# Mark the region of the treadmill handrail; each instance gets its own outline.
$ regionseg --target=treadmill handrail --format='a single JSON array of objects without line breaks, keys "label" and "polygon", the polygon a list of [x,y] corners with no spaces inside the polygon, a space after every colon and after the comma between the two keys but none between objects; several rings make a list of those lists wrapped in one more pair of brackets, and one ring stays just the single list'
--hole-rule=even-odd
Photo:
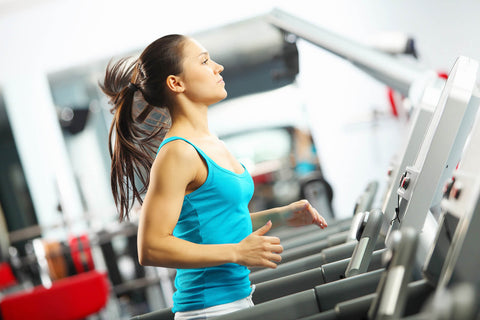
[{"label": "treadmill handrail", "polygon": [[421,66],[418,64],[408,63],[384,52],[356,42],[341,36],[288,13],[279,9],[274,9],[266,16],[266,20],[278,28],[295,35],[348,61],[374,78],[378,80],[402,94],[411,98],[414,94],[415,102],[418,97],[411,91],[421,89],[433,79],[438,77],[433,71]]}]

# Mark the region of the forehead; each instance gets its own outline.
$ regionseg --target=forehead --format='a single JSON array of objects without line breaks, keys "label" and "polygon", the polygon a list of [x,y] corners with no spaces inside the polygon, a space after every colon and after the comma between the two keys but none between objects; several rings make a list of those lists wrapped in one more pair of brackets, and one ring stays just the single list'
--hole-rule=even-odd
[{"label": "forehead", "polygon": [[186,59],[199,57],[202,53],[206,53],[207,51],[199,42],[191,38],[188,38],[184,46],[184,56]]}]

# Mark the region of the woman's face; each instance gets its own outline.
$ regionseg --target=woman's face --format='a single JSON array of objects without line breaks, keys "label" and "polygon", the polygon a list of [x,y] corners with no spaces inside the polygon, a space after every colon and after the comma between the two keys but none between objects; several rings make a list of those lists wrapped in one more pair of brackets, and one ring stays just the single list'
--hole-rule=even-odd
[{"label": "woman's face", "polygon": [[183,60],[183,71],[180,76],[184,85],[184,94],[193,102],[210,105],[224,99],[227,95],[225,88],[225,84],[220,73],[224,70],[223,66],[218,64],[211,59],[206,49],[193,39],[187,38],[183,48],[184,59]]}]

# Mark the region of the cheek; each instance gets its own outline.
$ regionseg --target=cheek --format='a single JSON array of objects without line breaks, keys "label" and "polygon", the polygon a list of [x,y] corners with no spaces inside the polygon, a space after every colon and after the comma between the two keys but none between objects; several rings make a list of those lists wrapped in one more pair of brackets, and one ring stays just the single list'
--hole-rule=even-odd
[{"label": "cheek", "polygon": [[191,77],[185,83],[185,89],[184,94],[189,97],[190,100],[194,101],[198,101],[205,100],[205,98],[212,92],[211,88],[209,88],[208,83],[203,79],[196,77]]},{"label": "cheek", "polygon": [[185,81],[186,88],[190,90],[199,90],[210,86],[215,83],[214,80],[214,75],[208,70],[206,70],[205,66],[201,66],[204,68],[196,68],[192,69],[190,73],[186,76]]},{"label": "cheek", "polygon": [[207,78],[205,75],[197,71],[198,72],[192,72],[185,78],[184,83],[186,88],[190,90],[204,86],[207,82],[208,84]]},{"label": "cheek", "polygon": [[203,92],[205,92],[207,87],[206,88],[206,83],[200,79],[196,79],[192,78],[188,83],[187,81],[185,88],[186,88],[185,92],[191,96],[196,96],[203,95]]}]

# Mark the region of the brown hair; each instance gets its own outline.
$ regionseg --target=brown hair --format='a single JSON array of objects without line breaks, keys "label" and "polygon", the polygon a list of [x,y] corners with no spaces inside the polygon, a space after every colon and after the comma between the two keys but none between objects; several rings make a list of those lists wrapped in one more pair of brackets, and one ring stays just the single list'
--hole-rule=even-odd
[{"label": "brown hair", "polygon": [[149,173],[156,153],[156,149],[168,130],[171,121],[168,110],[172,108],[171,97],[166,86],[166,78],[170,75],[179,75],[182,71],[183,45],[186,37],[182,35],[168,35],[158,39],[145,48],[138,59],[123,58],[113,64],[111,60],[107,67],[103,84],[99,84],[100,88],[110,99],[113,106],[111,110],[114,115],[109,134],[109,150],[111,158],[111,186],[116,206],[119,210],[119,220],[128,219],[130,210],[135,200],[143,203],[142,195],[149,186]]}]

